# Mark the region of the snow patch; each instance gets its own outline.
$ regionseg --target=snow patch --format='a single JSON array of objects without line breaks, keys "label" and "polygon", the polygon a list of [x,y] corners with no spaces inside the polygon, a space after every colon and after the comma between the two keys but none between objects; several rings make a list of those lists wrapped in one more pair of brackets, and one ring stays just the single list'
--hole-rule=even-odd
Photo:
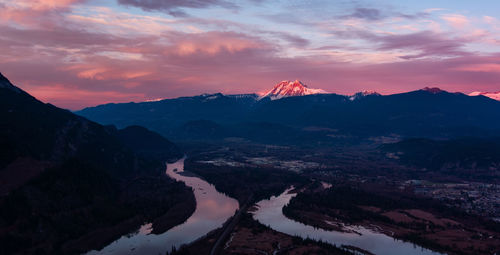
[{"label": "snow patch", "polygon": [[482,92],[476,91],[469,94],[467,95],[472,96],[485,96],[495,100],[500,101],[500,91],[496,92]]},{"label": "snow patch", "polygon": [[377,91],[366,90],[364,91],[355,93],[354,95],[350,96],[349,95],[349,100],[353,101],[356,100],[369,96],[378,96],[382,95],[376,92]]}]

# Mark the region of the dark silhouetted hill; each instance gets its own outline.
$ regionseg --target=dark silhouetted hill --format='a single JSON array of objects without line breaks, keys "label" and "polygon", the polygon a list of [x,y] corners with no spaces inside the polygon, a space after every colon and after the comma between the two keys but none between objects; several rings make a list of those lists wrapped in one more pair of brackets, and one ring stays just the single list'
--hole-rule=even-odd
[{"label": "dark silhouetted hill", "polygon": [[149,152],[159,153],[167,159],[174,159],[182,155],[177,147],[158,135],[138,126],[115,131],[67,111],[41,102],[10,83],[4,76],[0,74],[0,244],[0,254],[74,254],[101,247],[122,235],[133,231],[146,221],[150,221],[169,212],[170,208],[182,206],[185,215],[173,219],[171,223],[161,225],[170,227],[185,220],[194,210],[194,197],[190,189],[166,176],[164,161],[142,156]]}]

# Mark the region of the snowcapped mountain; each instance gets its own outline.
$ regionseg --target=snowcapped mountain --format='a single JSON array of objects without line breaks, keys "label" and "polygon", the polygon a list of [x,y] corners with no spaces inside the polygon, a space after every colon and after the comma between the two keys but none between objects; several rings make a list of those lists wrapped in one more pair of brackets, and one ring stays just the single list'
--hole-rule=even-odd
[{"label": "snowcapped mountain", "polygon": [[475,91],[477,92],[473,92],[467,95],[472,96],[477,96],[482,95],[490,98],[496,100],[500,101],[500,91],[496,92],[481,92]]},{"label": "snowcapped mountain", "polygon": [[378,96],[382,95],[374,91],[370,91],[366,90],[361,92],[360,92],[353,94],[355,95],[349,96],[349,99],[352,101],[362,98],[363,98],[367,96]]},{"label": "snowcapped mountain", "polygon": [[268,97],[272,100],[283,98],[283,97],[300,96],[316,94],[320,94],[329,93],[321,89],[313,89],[309,88],[304,84],[298,80],[292,81],[285,80],[281,82],[274,86],[274,88],[269,91],[262,96],[262,98]]}]

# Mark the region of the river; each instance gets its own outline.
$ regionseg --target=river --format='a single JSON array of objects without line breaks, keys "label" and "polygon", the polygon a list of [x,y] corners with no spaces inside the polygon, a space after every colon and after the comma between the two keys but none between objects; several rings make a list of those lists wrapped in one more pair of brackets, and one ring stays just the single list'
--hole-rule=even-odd
[{"label": "river", "polygon": [[215,187],[207,182],[197,177],[187,176],[183,175],[184,167],[184,158],[174,163],[168,164],[166,172],[170,177],[183,182],[194,190],[194,194],[196,199],[196,208],[194,213],[190,216],[186,222],[174,227],[162,234],[156,235],[151,233],[151,223],[146,223],[137,231],[128,235],[123,236],[99,251],[90,251],[87,255],[100,254],[164,254],[172,249],[172,247],[179,247],[184,244],[188,244],[205,235],[209,232],[221,226],[229,217],[233,216],[235,212],[239,207],[236,200],[216,191]]},{"label": "river", "polygon": [[[162,234],[157,235],[152,233],[151,223],[145,223],[138,231],[121,237],[99,251],[89,251],[87,255],[102,254],[164,254],[174,247],[178,248],[182,245],[190,243],[205,235],[209,232],[221,226],[229,217],[233,216],[238,207],[238,202],[234,199],[216,191],[214,186],[199,178],[182,174],[184,170],[184,158],[174,163],[167,165],[167,175],[186,184],[193,189],[197,204],[195,212],[190,216],[186,222],[174,227]],[[441,254],[420,247],[408,242],[404,242],[360,226],[351,227],[352,229],[361,234],[337,232],[320,229],[294,221],[283,215],[282,208],[296,195],[289,192],[291,188],[276,197],[272,197],[268,200],[263,200],[257,203],[259,209],[252,214],[255,219],[277,231],[291,235],[320,240],[337,245],[350,245],[364,249],[378,255],[437,255]]]},{"label": "river", "polygon": [[359,226],[352,227],[352,229],[361,234],[339,232],[335,231],[328,231],[300,223],[290,219],[283,215],[282,208],[297,194],[289,193],[291,188],[276,197],[272,197],[268,200],[263,200],[257,203],[259,209],[253,213],[253,217],[264,225],[268,226],[277,231],[294,236],[299,236],[303,238],[309,238],[317,240],[321,240],[338,246],[343,245],[351,245],[368,251],[378,255],[439,255],[439,253],[417,246],[411,243],[395,239],[384,234],[375,232],[369,229]]}]

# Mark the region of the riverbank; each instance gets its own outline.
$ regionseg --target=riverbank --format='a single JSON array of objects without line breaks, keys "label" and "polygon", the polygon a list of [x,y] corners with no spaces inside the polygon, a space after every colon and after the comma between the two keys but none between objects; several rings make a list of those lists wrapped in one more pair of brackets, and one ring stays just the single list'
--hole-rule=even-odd
[{"label": "riverbank", "polygon": [[[315,241],[310,239],[305,240],[299,237],[292,236],[273,230],[253,219],[251,214],[247,213],[243,213],[240,220],[230,235],[225,241],[223,246],[219,253],[221,255],[237,255],[272,254],[288,254],[292,255],[309,254],[352,255],[353,253],[346,251],[342,248],[336,247],[327,243]],[[217,237],[222,233],[222,228],[214,231],[202,239],[169,254],[170,255],[183,255],[208,254],[209,249],[206,248],[213,246]]]},{"label": "riverbank", "polygon": [[293,187],[286,190],[277,197],[272,197],[268,200],[263,200],[256,204],[258,209],[253,213],[253,218],[277,231],[291,235],[296,235],[305,238],[310,238],[326,242],[344,247],[356,247],[374,254],[387,255],[398,255],[402,254],[411,255],[438,255],[439,253],[417,246],[413,244],[394,239],[394,238],[361,226],[346,226],[353,231],[349,233],[334,231],[329,231],[309,225],[304,224],[286,217],[283,213],[283,209],[290,201],[295,196],[299,196],[303,193],[296,194],[290,193]]},{"label": "riverbank", "polygon": [[[167,165],[166,175],[180,182],[182,182],[193,190],[196,201],[195,208],[191,216],[183,222],[175,222],[178,224],[173,225],[173,220],[178,219],[181,213],[193,207],[188,203],[178,208],[147,224],[144,224],[140,231],[123,236],[99,251],[94,251],[88,254],[127,254],[131,255],[150,254],[163,254],[181,246],[192,242],[203,237],[208,233],[221,226],[238,209],[238,205],[237,201],[216,191],[214,186],[207,182],[197,177],[190,175],[184,175],[184,158],[176,162]],[[171,228],[165,232],[166,228]]]},{"label": "riverbank", "polygon": [[336,187],[320,192],[313,192],[307,191],[294,197],[283,211],[286,216],[296,221],[322,229],[347,232],[354,226],[360,226],[399,239],[411,242],[437,251],[455,254],[473,255],[478,254],[490,254],[494,251],[500,250],[499,233],[491,230],[481,220],[459,213],[454,214],[452,209],[439,209],[440,205],[429,201],[402,195],[398,196],[396,192],[392,192],[390,197],[381,195],[384,192],[369,192],[351,188]]},{"label": "riverbank", "polygon": [[203,163],[198,162],[201,158],[194,156],[187,159],[185,163],[185,169],[203,178],[215,186],[217,190],[234,198],[242,205],[248,202],[248,198],[252,198],[252,202],[256,202],[262,199],[269,198],[270,196],[279,194],[290,185],[301,186],[309,182],[307,178],[304,178],[298,174],[293,172],[271,168],[245,167],[236,167],[226,166],[222,167],[211,164]]},{"label": "riverbank", "polygon": [[128,234],[136,231],[146,222],[153,222],[152,227],[154,233],[163,233],[176,226],[185,222],[194,211],[196,204],[192,190],[185,190],[187,191],[175,194],[185,199],[181,202],[177,203],[168,209],[164,214],[154,218],[149,218],[144,215],[138,215],[113,226],[106,228],[102,228],[85,235],[78,239],[70,242],[65,245],[62,250],[67,252],[74,251],[86,251],[90,248],[97,251],[101,250],[105,247],[125,234]]}]

